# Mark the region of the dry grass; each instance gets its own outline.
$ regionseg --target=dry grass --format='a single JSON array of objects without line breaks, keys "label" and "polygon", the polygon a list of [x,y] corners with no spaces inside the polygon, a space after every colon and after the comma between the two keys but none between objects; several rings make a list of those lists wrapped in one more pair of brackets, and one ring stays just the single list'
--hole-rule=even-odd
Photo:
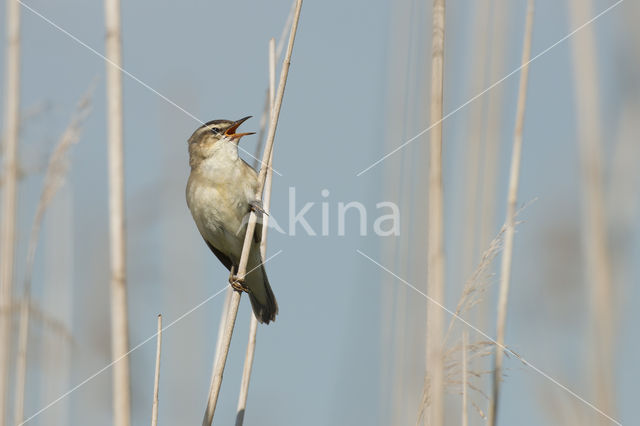
[{"label": "dry grass", "polygon": [[[581,188],[582,196],[582,213],[581,229],[585,270],[584,276],[589,286],[591,312],[591,358],[589,362],[589,369],[592,373],[592,386],[596,405],[611,416],[615,413],[615,396],[613,379],[614,343],[613,288],[610,252],[608,245],[607,214],[605,210],[603,153],[602,144],[603,135],[599,106],[601,101],[599,92],[597,55],[595,37],[593,26],[587,26],[572,38],[574,75],[577,116],[579,157],[582,176]],[[591,0],[570,0],[570,14],[572,26],[577,27],[587,21],[593,14]]]},{"label": "dry grass", "polygon": [[[262,152],[267,125],[271,117],[275,95],[275,74],[269,77],[269,84],[266,91],[264,106],[259,125],[260,129],[257,136],[258,141],[255,152],[253,156],[253,168],[257,170],[260,153]],[[218,330],[214,362],[214,367],[220,354],[224,330],[225,320],[226,320],[233,289],[229,287],[226,293],[220,320]],[[282,30],[278,44],[275,50],[275,62],[279,61],[286,39],[286,35],[292,24],[296,8],[297,1],[293,0],[290,11],[285,24]],[[270,188],[273,171],[270,164],[268,171],[266,185]],[[264,225],[263,230],[263,239],[261,243],[261,250],[263,244],[266,251],[266,238],[268,227]],[[265,202],[271,194],[265,194]],[[269,71],[271,74],[271,65],[269,65]]]},{"label": "dry grass", "polygon": [[[433,127],[430,133],[428,226],[427,277],[427,295],[439,302],[444,301],[444,207],[442,177],[442,131],[444,71],[445,25],[445,0],[433,0],[433,17],[432,56],[430,122]],[[426,373],[430,399],[429,409],[425,419],[425,424],[442,425],[444,421],[444,383],[442,337],[443,333],[444,315],[443,311],[432,306],[427,308]]]},{"label": "dry grass", "polygon": [[71,147],[79,141],[83,123],[90,113],[94,85],[93,84],[80,101],[70,123],[63,133],[50,158],[47,170],[44,179],[43,187],[36,211],[28,244],[23,294],[20,306],[20,315],[18,341],[18,355],[16,365],[16,377],[14,407],[14,424],[19,425],[24,421],[24,403],[26,382],[30,316],[32,311],[31,306],[31,287],[35,256],[38,245],[41,227],[45,213],[50,203],[59,189],[63,185],[68,169],[68,153]]},{"label": "dry grass", "polygon": [[160,363],[162,342],[162,315],[158,315],[157,322],[157,340],[156,355],[155,366],[154,383],[153,398],[152,409],[151,426],[157,426],[158,420],[159,396]]},{"label": "dry grass", "polygon": [[[6,4],[7,8],[6,18],[7,44],[5,80],[4,110],[3,161],[4,165],[2,181],[2,220],[0,230],[0,295],[0,313],[8,312],[12,301],[14,274],[16,226],[18,163],[18,152],[20,93],[20,4],[14,0],[8,0]],[[0,426],[4,426],[6,410],[11,341],[11,317],[7,315],[0,315]]]},{"label": "dry grass", "polygon": [[516,208],[519,183],[524,121],[525,117],[529,68],[528,64],[531,56],[531,50],[534,10],[534,0],[528,0],[521,64],[522,65],[516,114],[516,119],[510,171],[506,213],[505,247],[501,262],[500,283],[497,320],[496,328],[497,332],[496,340],[497,344],[494,361],[493,388],[491,403],[489,407],[489,425],[495,426],[497,419],[500,388],[502,377],[502,364],[504,352],[500,348],[504,347],[504,343],[508,298],[510,283],[515,228]]},{"label": "dry grass", "polygon": [[[466,174],[465,213],[464,225],[465,227],[462,259],[463,265],[462,272],[464,277],[468,276],[477,260],[478,248],[482,246],[478,244],[478,233],[480,178],[480,172],[482,137],[485,124],[483,119],[485,114],[484,102],[480,100],[468,106],[470,115],[465,153]],[[472,33],[473,61],[469,70],[472,83],[472,94],[480,93],[487,86],[486,79],[488,41],[491,4],[491,0],[481,0],[476,2],[476,9],[477,17],[474,23],[475,27]]]},{"label": "dry grass", "polygon": [[[500,169],[499,165],[500,141],[500,131],[503,120],[503,87],[499,85],[485,95],[487,99],[487,112],[484,138],[483,160],[481,184],[482,191],[481,198],[481,211],[479,247],[483,247],[495,232],[495,227],[501,222],[496,222],[496,190],[498,186],[497,174]],[[491,25],[491,38],[489,52],[489,81],[493,83],[503,77],[505,73],[504,66],[505,62],[506,42],[508,38],[507,19],[512,2],[508,0],[493,0],[493,11]],[[485,315],[480,320],[485,321]]]},{"label": "dry grass", "polygon": [[[236,420],[236,426],[242,426],[246,409],[250,379],[255,352],[258,322],[252,312],[250,322],[249,337],[246,352],[237,409]],[[271,118],[274,112],[276,64],[276,52],[275,39],[271,38],[269,44],[269,87],[268,91],[269,117]],[[267,167],[267,173],[265,182],[263,206],[266,212],[270,212],[271,192],[273,173],[272,165],[273,163],[273,150],[272,150]],[[263,215],[262,222],[262,233],[260,243],[260,249],[262,261],[266,261],[268,229],[269,215]]]},{"label": "dry grass", "polygon": [[127,300],[125,206],[123,135],[123,103],[122,74],[120,70],[122,63],[122,49],[120,19],[120,0],[105,0],[106,57],[110,60],[106,64],[107,100],[107,123],[109,206],[110,252],[111,276],[110,284],[111,298],[111,342],[112,360],[120,359],[114,366],[113,379],[114,426],[129,426],[131,422],[130,369],[129,360],[125,355],[129,349],[129,332]]},{"label": "dry grass", "polygon": [[[463,288],[454,312],[443,338],[443,366],[444,372],[443,381],[446,390],[451,393],[466,394],[468,389],[479,395],[485,400],[489,400],[488,395],[482,389],[481,379],[492,372],[487,370],[480,370],[474,366],[480,364],[478,361],[491,355],[494,343],[486,340],[476,341],[470,343],[463,340],[452,340],[455,325],[459,324],[458,317],[463,318],[469,315],[472,309],[482,303],[493,276],[491,269],[498,254],[503,250],[505,232],[508,225],[505,224],[491,242],[482,255],[480,261]],[[431,402],[430,379],[426,378],[418,418],[418,423]],[[484,418],[485,414],[472,398],[468,398],[480,416]],[[459,380],[464,371],[466,380]],[[463,337],[467,330],[462,330],[459,335]]]},{"label": "dry grass", "polygon": [[[258,202],[262,202],[262,194],[265,184],[269,162],[271,158],[277,125],[284,95],[289,68],[303,0],[298,0],[296,4],[296,10],[291,29],[287,51],[282,66],[278,88],[270,121],[269,130],[258,178],[259,186],[256,196]],[[227,358],[240,300],[241,292],[233,291],[226,320],[221,349],[221,354],[217,359],[212,373],[212,377],[208,400],[203,420],[203,426],[210,425],[213,419],[222,381],[223,373]],[[252,211],[247,225],[244,243],[238,267],[237,276],[240,280],[245,278],[249,252],[255,229],[257,218],[256,214]]]}]

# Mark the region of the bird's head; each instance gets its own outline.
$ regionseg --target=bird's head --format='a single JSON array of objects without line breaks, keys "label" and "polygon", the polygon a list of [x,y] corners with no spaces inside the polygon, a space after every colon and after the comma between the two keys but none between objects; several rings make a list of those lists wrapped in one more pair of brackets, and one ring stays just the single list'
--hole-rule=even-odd
[{"label": "bird's head", "polygon": [[191,136],[188,141],[191,161],[206,158],[214,154],[215,151],[220,148],[221,144],[225,144],[229,143],[236,147],[242,137],[245,136],[255,134],[255,132],[238,133],[237,131],[240,125],[252,116],[248,116],[235,121],[221,119],[210,121],[199,127]]}]

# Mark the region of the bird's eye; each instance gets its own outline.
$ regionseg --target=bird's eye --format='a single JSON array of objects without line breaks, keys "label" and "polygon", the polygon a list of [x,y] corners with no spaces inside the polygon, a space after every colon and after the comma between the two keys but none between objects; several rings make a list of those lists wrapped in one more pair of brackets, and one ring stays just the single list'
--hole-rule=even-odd
[{"label": "bird's eye", "polygon": [[221,130],[221,129],[213,127],[214,128],[211,128],[212,133],[217,134],[219,134]]}]

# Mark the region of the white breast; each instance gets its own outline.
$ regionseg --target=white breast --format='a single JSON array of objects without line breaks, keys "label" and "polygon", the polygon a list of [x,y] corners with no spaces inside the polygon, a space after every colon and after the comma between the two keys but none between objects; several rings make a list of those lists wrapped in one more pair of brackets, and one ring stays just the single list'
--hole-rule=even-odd
[{"label": "white breast", "polygon": [[242,227],[247,218],[249,200],[254,198],[254,179],[247,179],[246,166],[238,156],[236,144],[229,142],[224,142],[214,155],[202,161],[197,169],[192,171],[187,189],[187,201],[193,217],[200,232],[209,243],[229,256],[233,259],[240,256],[244,235]]}]

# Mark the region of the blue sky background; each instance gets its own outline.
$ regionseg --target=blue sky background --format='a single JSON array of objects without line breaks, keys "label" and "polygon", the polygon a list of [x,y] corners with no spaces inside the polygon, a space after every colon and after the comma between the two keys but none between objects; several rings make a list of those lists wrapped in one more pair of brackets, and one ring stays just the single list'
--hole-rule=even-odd
[{"label": "blue sky background", "polygon": [[[428,125],[426,94],[429,79],[430,3],[350,0],[304,3],[276,139],[275,167],[283,176],[273,176],[272,216],[281,224],[288,224],[289,188],[295,186],[297,207],[315,202],[306,218],[319,233],[322,201],[330,205],[330,236],[308,236],[300,226],[295,236],[271,232],[268,254],[283,251],[266,266],[281,309],[276,323],[260,329],[245,424],[282,425],[389,425],[393,398],[388,379],[390,346],[383,338],[385,307],[404,290],[401,283],[355,252],[359,249],[393,270],[397,265],[383,254],[390,241],[371,234],[378,201],[402,201],[401,196],[384,189],[400,178],[385,172],[403,160],[426,169],[428,136],[421,137],[382,165],[357,178],[355,174]],[[72,274],[72,285],[59,287],[71,302],[70,377],[48,394],[42,390],[60,363],[44,368],[41,359],[69,350],[46,327],[33,325],[26,415],[48,404],[57,389],[69,389],[110,362],[109,323],[105,78],[104,61],[26,9],[22,9],[22,107],[47,104],[45,111],[24,124],[19,155],[26,168],[43,163],[66,125],[78,100],[94,80],[93,111],[72,154],[69,178],[46,220],[34,283],[34,298],[53,313],[61,304],[53,271],[57,267]],[[506,343],[543,370],[591,400],[586,364],[588,292],[579,268],[579,179],[570,42],[563,42],[531,65],[519,201],[537,200],[525,210],[517,236]],[[186,140],[200,123],[128,77],[124,77],[125,163],[127,204],[130,334],[132,347],[156,332],[156,314],[162,313],[166,325],[226,285],[227,275],[202,242],[185,204],[184,189],[189,172]],[[291,2],[149,1],[122,2],[124,68],[201,120],[255,116],[242,127],[257,131],[267,82],[267,46],[269,38],[280,36]],[[160,424],[199,424],[205,404],[219,318],[224,297],[218,296],[164,332],[160,402]],[[598,45],[607,172],[611,177],[616,143],[626,140],[621,122],[638,104],[638,81],[637,30],[631,26],[640,10],[628,0],[593,24]],[[638,417],[635,402],[640,351],[637,336],[637,220],[629,221],[634,225],[615,240],[618,329],[615,369],[618,410],[615,417],[629,425]],[[464,277],[455,260],[463,245],[465,159],[469,110],[464,109],[444,122],[447,271],[447,306],[455,306]],[[538,425],[556,423],[550,399],[573,407],[593,423],[601,418],[520,362],[508,358],[500,424]],[[478,12],[476,1],[447,2],[445,113],[476,95],[471,84],[473,20]],[[111,424],[111,377],[107,370],[28,424],[59,424],[64,415],[70,424]],[[25,3],[99,52],[104,52],[103,10],[101,2],[29,0]],[[216,415],[218,425],[233,422],[248,330],[250,306],[243,299]],[[131,354],[134,424],[149,423],[156,344],[150,342]],[[500,85],[503,101],[496,226],[502,221],[518,80],[518,73]],[[571,32],[565,2],[537,1],[532,52],[536,54]],[[17,283],[23,279],[26,242],[41,186],[42,173],[30,173],[20,184]],[[516,1],[508,9],[504,75],[519,66],[526,1]],[[420,238],[427,212],[421,201],[427,188],[417,171],[408,222],[403,222],[396,244]],[[348,215],[346,236],[337,236],[337,204],[356,200],[367,206],[369,236],[361,237],[356,213]],[[419,362],[423,348],[410,338],[425,333],[421,315],[406,319],[406,348]],[[403,122],[388,108],[404,86],[414,97]],[[421,385],[424,366],[408,363],[407,382]],[[399,74],[395,57],[410,51],[409,74]],[[408,28],[414,28],[412,45],[398,43]],[[247,137],[240,144],[253,154],[257,137]],[[411,304],[426,304],[419,294],[406,292]],[[596,0],[593,11],[603,11],[612,1]],[[451,412],[458,413],[458,396],[447,399]],[[420,389],[407,388],[409,399],[420,399]],[[420,266],[427,256],[417,252],[411,260]],[[629,124],[628,135],[637,135],[637,124]],[[415,424],[415,413],[409,411],[407,424]],[[495,310],[491,292],[488,312]],[[621,198],[633,200],[633,191]]]}]

